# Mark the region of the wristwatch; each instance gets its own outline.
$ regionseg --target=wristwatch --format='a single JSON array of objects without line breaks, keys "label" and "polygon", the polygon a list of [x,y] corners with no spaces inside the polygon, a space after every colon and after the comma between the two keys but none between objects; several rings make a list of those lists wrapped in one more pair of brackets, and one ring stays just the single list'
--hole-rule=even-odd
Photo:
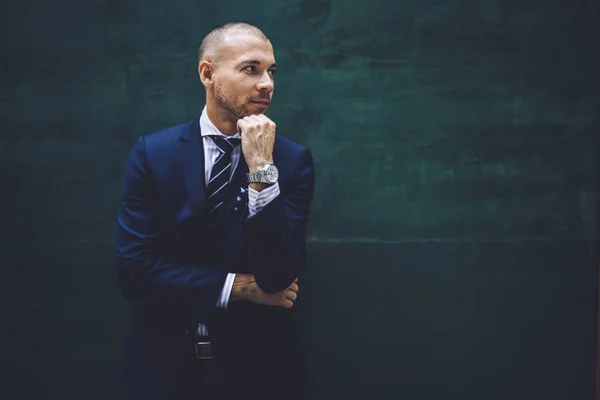
[{"label": "wristwatch", "polygon": [[261,169],[255,172],[251,172],[246,174],[248,183],[262,183],[273,184],[278,181],[279,173],[277,167],[271,163],[266,163]]}]

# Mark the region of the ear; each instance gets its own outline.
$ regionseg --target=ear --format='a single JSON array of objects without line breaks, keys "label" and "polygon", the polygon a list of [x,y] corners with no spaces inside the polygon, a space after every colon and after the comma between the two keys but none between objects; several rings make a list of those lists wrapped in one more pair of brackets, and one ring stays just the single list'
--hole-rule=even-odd
[{"label": "ear", "polygon": [[204,60],[198,64],[198,71],[200,80],[205,87],[211,86],[213,82],[214,66],[210,61]]}]

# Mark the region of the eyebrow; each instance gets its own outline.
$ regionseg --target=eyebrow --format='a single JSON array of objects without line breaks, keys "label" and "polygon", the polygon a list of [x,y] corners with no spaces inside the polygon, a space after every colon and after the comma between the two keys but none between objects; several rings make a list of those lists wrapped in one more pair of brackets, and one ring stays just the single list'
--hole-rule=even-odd
[{"label": "eyebrow", "polygon": [[[246,60],[239,63],[238,66],[239,67],[245,64],[260,65],[261,63],[260,61],[256,60]],[[276,63],[274,63],[268,68],[276,68]]]}]

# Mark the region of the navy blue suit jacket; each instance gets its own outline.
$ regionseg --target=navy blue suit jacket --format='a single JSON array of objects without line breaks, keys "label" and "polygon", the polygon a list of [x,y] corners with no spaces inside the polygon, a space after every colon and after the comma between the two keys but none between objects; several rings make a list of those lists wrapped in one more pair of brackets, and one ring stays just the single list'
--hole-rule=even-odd
[{"label": "navy blue suit jacket", "polygon": [[305,376],[292,309],[262,306],[248,302],[230,302],[227,310],[215,307],[228,272],[253,273],[260,288],[269,293],[285,289],[300,274],[304,264],[306,227],[314,188],[314,171],[311,153],[308,149],[278,135],[275,141],[273,159],[279,170],[280,195],[257,214],[248,219],[246,172],[248,168],[242,155],[231,182],[222,213],[213,225],[206,223],[206,206],[203,140],[196,120],[140,137],[128,158],[125,173],[121,206],[117,217],[117,275],[122,292],[132,303],[131,319],[125,339],[121,377],[127,392],[134,397],[149,399],[167,398],[173,392],[185,358],[193,351],[193,332],[199,321],[207,325],[216,353],[226,365],[227,374],[234,380],[251,384],[255,389],[278,382],[284,387],[303,385]]}]

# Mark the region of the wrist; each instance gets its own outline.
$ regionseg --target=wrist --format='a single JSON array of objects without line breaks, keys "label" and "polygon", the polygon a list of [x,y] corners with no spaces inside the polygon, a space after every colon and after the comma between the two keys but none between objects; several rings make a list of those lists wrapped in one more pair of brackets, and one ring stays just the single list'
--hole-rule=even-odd
[{"label": "wrist", "polygon": [[249,187],[254,190],[258,192],[260,192],[272,185],[270,185],[266,183],[254,182],[249,184]]},{"label": "wrist", "polygon": [[253,173],[258,171],[262,168],[268,163],[273,163],[273,159],[274,158],[271,157],[267,158],[254,158],[250,163],[246,163],[248,164],[249,172]]},{"label": "wrist", "polygon": [[254,276],[253,274],[236,274],[231,293],[230,297],[230,301],[252,301],[256,294],[254,288],[256,286]]},{"label": "wrist", "polygon": [[251,188],[259,192],[265,189],[269,186],[274,184],[278,181],[279,177],[279,172],[278,168],[274,165],[272,161],[265,159],[265,163],[259,167],[258,164],[254,163],[249,167],[249,171],[246,175],[247,177],[247,181],[250,185],[250,189]]}]

